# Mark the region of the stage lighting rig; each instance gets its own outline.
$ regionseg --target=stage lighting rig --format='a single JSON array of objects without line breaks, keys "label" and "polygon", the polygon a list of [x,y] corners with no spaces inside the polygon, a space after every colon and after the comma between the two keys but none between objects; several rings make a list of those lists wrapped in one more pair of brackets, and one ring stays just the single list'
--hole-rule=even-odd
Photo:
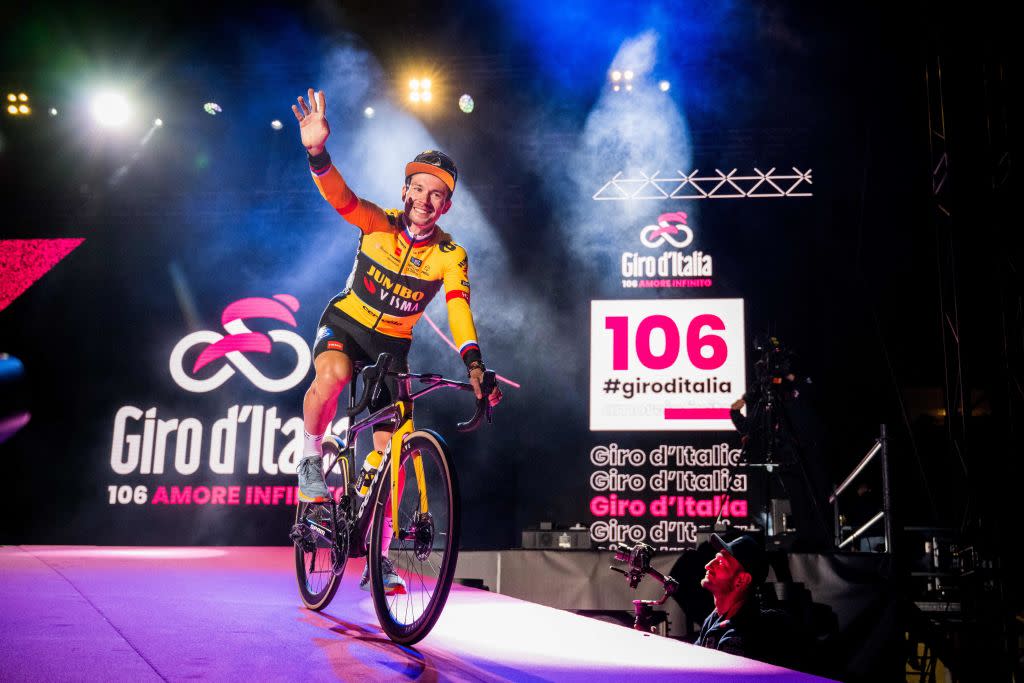
[{"label": "stage lighting rig", "polygon": [[27,94],[23,92],[17,94],[12,92],[7,95],[8,104],[7,109],[8,114],[15,116],[23,116],[31,114],[31,108],[29,104],[29,98]]},{"label": "stage lighting rig", "polygon": [[414,78],[409,80],[409,91],[408,95],[409,101],[415,105],[422,104],[428,104],[433,101],[432,80],[429,78]]}]

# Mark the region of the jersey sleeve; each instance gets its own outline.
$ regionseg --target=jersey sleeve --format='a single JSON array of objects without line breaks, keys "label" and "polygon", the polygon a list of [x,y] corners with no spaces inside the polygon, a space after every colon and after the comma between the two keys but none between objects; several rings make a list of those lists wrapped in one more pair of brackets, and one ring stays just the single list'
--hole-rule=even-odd
[{"label": "jersey sleeve", "polygon": [[319,155],[309,157],[310,167],[313,180],[321,194],[345,220],[354,225],[366,234],[390,229],[389,215],[376,204],[358,197],[348,186],[341,174],[332,164],[328,153],[325,151]]},{"label": "jersey sleeve", "polygon": [[468,277],[468,255],[463,247],[449,243],[455,248],[449,252],[444,272],[444,283],[449,322],[450,327],[455,343],[464,362],[467,366],[474,361],[480,361],[482,358],[470,304],[470,283]]}]

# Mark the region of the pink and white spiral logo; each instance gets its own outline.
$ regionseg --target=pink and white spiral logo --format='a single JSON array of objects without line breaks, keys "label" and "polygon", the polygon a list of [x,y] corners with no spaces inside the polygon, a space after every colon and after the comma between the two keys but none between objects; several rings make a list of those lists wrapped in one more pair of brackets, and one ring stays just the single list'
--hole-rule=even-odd
[{"label": "pink and white spiral logo", "polygon": [[659,215],[657,225],[649,225],[642,228],[640,235],[641,242],[648,248],[656,248],[667,242],[673,246],[680,249],[690,245],[694,237],[692,229],[687,225],[687,214],[683,212],[673,212]]},{"label": "pink and white spiral logo", "polygon": [[[285,329],[272,330],[267,333],[255,332],[247,328],[243,320],[257,318],[278,320],[294,328],[297,324],[293,314],[301,307],[296,297],[285,294],[277,294],[272,298],[254,297],[242,299],[229,304],[222,313],[221,322],[227,335],[208,330],[201,330],[188,335],[177,343],[171,353],[169,361],[170,375],[179,386],[191,392],[204,393],[220,387],[238,371],[257,387],[268,392],[281,392],[291,389],[304,379],[308,372],[311,360],[309,347],[300,335]],[[275,379],[265,376],[244,354],[251,353],[272,354],[276,344],[290,346],[295,354],[295,369],[283,378]],[[212,375],[202,380],[194,377],[202,368],[218,360],[227,361]],[[184,359],[189,350],[200,344],[206,344],[188,372],[184,366]]]}]

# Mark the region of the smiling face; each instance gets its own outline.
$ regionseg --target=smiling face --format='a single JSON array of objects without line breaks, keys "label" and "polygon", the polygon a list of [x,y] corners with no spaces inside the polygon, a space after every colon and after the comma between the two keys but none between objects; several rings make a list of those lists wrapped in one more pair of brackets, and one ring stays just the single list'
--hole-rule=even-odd
[{"label": "smiling face", "polygon": [[707,589],[714,595],[726,595],[734,591],[744,589],[751,581],[751,576],[730,553],[719,551],[711,561],[705,565],[706,575],[701,581],[701,586]]},{"label": "smiling face", "polygon": [[432,175],[425,173],[417,173],[410,177],[408,185],[402,187],[402,195],[405,213],[410,223],[418,227],[421,231],[432,227],[443,214],[451,207],[450,194],[448,188],[442,180]]}]

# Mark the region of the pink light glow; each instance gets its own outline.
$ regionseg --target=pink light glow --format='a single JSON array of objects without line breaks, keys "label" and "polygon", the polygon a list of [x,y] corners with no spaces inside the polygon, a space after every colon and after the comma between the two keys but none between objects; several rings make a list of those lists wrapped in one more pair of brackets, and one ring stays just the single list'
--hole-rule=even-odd
[{"label": "pink light glow", "polygon": [[6,240],[0,240],[0,310],[4,309],[27,289],[55,266],[83,242],[85,238],[69,238],[65,239]]}]

